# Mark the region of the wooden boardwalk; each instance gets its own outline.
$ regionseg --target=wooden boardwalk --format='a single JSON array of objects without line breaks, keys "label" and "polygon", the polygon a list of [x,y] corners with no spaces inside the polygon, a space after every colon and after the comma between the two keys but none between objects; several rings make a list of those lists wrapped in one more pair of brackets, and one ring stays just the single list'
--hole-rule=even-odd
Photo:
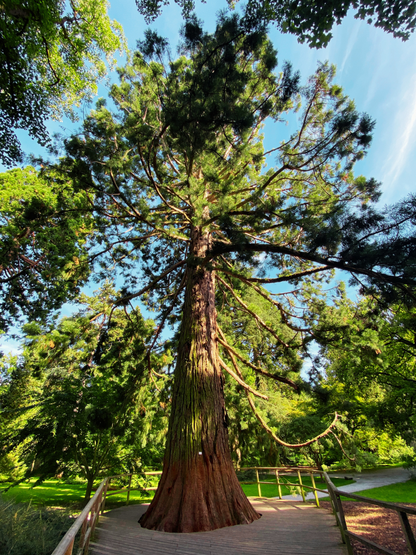
[{"label": "wooden boardwalk", "polygon": [[333,515],[324,509],[319,509],[312,505],[289,501],[263,499],[250,499],[253,505],[263,517],[249,525],[236,526],[219,529],[214,531],[189,534],[176,534],[152,531],[141,528],[137,521],[148,505],[133,505],[113,510],[101,517],[97,529],[95,541],[91,545],[91,555],[316,555],[346,555],[346,551],[341,541],[341,537]]}]

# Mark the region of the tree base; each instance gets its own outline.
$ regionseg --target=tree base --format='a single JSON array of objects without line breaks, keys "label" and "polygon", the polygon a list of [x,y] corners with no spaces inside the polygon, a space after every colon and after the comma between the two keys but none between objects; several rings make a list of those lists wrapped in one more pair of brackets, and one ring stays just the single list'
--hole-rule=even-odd
[{"label": "tree base", "polygon": [[229,468],[220,468],[219,461],[203,461],[202,454],[194,466],[194,470],[186,469],[181,465],[176,464],[165,470],[154,498],[145,514],[140,518],[139,522],[143,528],[173,533],[188,533],[210,531],[225,527],[243,524],[248,524],[262,517],[252,506],[242,490],[232,465],[225,465]]}]

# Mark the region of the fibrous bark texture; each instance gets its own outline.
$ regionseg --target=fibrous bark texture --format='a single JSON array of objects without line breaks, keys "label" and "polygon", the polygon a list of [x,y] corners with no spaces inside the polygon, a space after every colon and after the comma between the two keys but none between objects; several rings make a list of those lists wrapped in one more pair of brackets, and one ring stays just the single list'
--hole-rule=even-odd
[{"label": "fibrous bark texture", "polygon": [[227,420],[223,392],[223,379],[219,365],[216,324],[215,293],[215,276],[213,272],[198,265],[198,259],[203,258],[210,247],[211,237],[209,233],[203,233],[200,228],[194,228],[192,234],[191,251],[197,263],[187,269],[187,283],[173,390],[172,406],[162,478],[155,497],[139,523],[145,528],[169,532],[193,532],[206,531],[238,524],[247,524],[261,517],[251,505],[242,490],[233,468],[228,441]]}]

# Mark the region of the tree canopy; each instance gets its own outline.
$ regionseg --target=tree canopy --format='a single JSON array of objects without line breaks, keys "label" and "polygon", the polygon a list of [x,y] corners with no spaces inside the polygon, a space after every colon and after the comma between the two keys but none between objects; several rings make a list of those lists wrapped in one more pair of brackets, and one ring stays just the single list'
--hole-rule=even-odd
[{"label": "tree canopy", "polygon": [[[340,24],[350,10],[354,10],[354,17],[366,21],[403,40],[407,40],[415,29],[416,21],[416,2],[400,0],[338,0],[329,2],[324,0],[309,2],[305,0],[300,1],[286,0],[248,0],[245,10],[246,21],[255,22],[261,20],[275,24],[281,32],[295,34],[300,42],[306,42],[312,47],[320,48],[326,46],[332,37],[331,31],[335,24]],[[143,14],[148,21],[153,21],[162,11],[164,5],[168,4],[167,0],[162,1],[136,0],[139,12]],[[180,6],[185,17],[189,17],[195,5],[194,0],[174,0]],[[228,0],[229,7],[234,7],[236,2],[232,0]]]},{"label": "tree canopy", "polygon": [[0,268],[1,300],[0,329],[7,330],[12,324],[16,326],[22,322],[22,317],[28,317],[32,319],[46,318],[49,313],[77,295],[89,276],[89,269],[87,259],[86,239],[92,230],[92,220],[88,213],[88,203],[84,191],[75,191],[68,180],[59,180],[50,181],[29,166],[24,169],[15,169],[0,175],[0,219],[1,225]]},{"label": "tree canopy", "polygon": [[104,57],[111,63],[114,52],[125,46],[121,26],[107,16],[108,0],[72,0],[68,3],[61,0],[54,0],[17,2],[13,0],[3,0],[0,9],[0,162],[9,165],[21,162],[23,154],[16,133],[16,129],[24,129],[41,144],[46,145],[49,139],[45,121],[50,117],[59,119],[63,114],[75,116],[74,108],[80,106],[81,102],[92,98],[97,90],[97,81],[107,72]]},{"label": "tree canopy", "polygon": [[[161,349],[161,332],[167,324],[175,328],[176,361],[164,469],[159,489],[141,524],[148,528],[168,531],[191,532],[250,522],[259,517],[244,496],[233,469],[228,442],[228,418],[224,399],[222,370],[246,392],[248,405],[269,435],[281,445],[291,447],[268,426],[254,399],[267,400],[267,393],[257,390],[255,377],[270,378],[284,390],[300,391],[299,364],[315,337],[333,332],[334,323],[322,318],[323,288],[337,269],[345,271],[365,288],[386,297],[414,299],[415,273],[414,200],[410,198],[383,214],[371,207],[378,198],[378,183],[353,174],[354,163],[366,155],[374,125],[369,115],[357,113],[354,104],[334,82],[335,69],[322,64],[303,88],[288,63],[276,74],[277,56],[261,24],[254,29],[236,16],[221,16],[214,34],[204,32],[199,21],[191,16],[183,27],[180,57],[170,61],[165,40],[149,30],[130,63],[119,71],[120,83],[111,88],[112,109],[101,100],[85,121],[81,131],[67,140],[59,162],[44,165],[39,176],[52,184],[66,183],[86,201],[74,212],[94,219],[86,243],[89,252],[85,260],[97,280],[116,277],[123,283],[113,306],[122,308],[138,297],[157,313],[157,325],[146,354]],[[263,147],[262,125],[269,118],[281,123],[287,111],[301,110],[299,129],[266,153]],[[338,421],[338,414],[330,416],[314,438],[304,437],[294,444],[302,448],[329,434]],[[262,334],[253,341],[243,339],[249,324]],[[266,165],[266,156],[274,154],[275,166]],[[276,284],[286,289],[265,289]]]}]

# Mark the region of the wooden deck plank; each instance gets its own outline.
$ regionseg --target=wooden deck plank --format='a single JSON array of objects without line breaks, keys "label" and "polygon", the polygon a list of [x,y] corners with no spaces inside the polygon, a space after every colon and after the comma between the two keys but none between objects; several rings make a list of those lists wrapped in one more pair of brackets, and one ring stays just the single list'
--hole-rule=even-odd
[{"label": "wooden deck plank", "polygon": [[137,521],[146,509],[148,505],[134,505],[110,511],[100,518],[96,536],[91,545],[91,555],[217,555],[222,552],[228,555],[301,555],[345,555],[346,551],[341,541],[341,537],[333,516],[323,509],[319,509],[311,505],[301,505],[297,502],[283,501],[271,499],[251,499],[252,505],[263,515],[260,519],[249,525],[235,526],[212,531],[193,534],[177,534],[151,531],[141,528]]}]

